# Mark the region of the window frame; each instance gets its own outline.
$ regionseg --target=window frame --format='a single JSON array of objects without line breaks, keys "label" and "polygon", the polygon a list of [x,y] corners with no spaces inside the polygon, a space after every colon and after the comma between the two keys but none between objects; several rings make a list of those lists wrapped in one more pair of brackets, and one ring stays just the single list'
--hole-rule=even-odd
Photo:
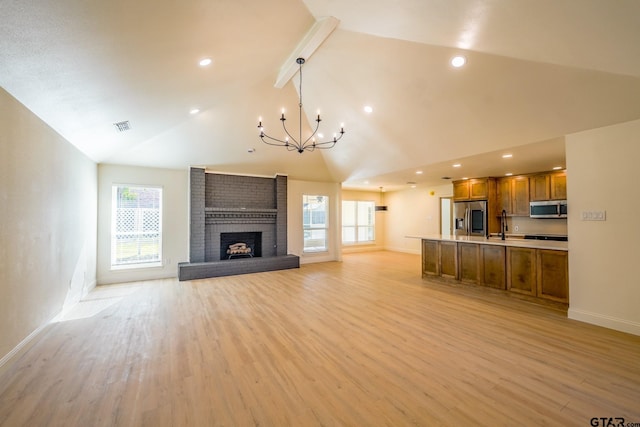
[{"label": "window frame", "polygon": [[[146,268],[155,268],[163,266],[163,214],[164,206],[163,202],[164,190],[162,186],[156,185],[134,184],[124,184],[112,183],[111,203],[110,232],[110,270],[124,270]],[[149,209],[138,206],[134,208],[129,208],[137,211],[134,215],[136,225],[136,229],[132,232],[117,231],[118,205],[118,191],[125,188],[144,190],[154,190],[158,191],[158,207],[150,210],[157,212],[158,231],[149,231],[144,229],[144,212],[139,212],[143,209]],[[118,235],[129,234],[132,233],[140,235],[147,234],[158,234],[155,238],[154,244],[157,244],[157,249],[152,260],[146,261],[138,259],[132,262],[118,262],[118,247],[117,243]],[[135,242],[138,247],[142,242],[140,236]]]}]

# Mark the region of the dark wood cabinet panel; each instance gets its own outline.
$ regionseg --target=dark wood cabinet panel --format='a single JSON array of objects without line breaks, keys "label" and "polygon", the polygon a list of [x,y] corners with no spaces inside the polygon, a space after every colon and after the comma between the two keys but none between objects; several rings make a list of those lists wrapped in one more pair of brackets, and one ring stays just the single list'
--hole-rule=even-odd
[{"label": "dark wood cabinet panel", "polygon": [[550,198],[554,200],[566,200],[567,196],[566,185],[566,173],[562,172],[563,173],[555,173],[550,175]]},{"label": "dark wood cabinet panel", "polygon": [[566,185],[566,172],[553,172],[534,175],[529,178],[530,196],[530,201],[559,200],[564,200],[567,198]]},{"label": "dark wood cabinet panel", "polygon": [[568,253],[563,251],[545,250],[537,250],[537,296],[543,298],[561,302],[568,302]]},{"label": "dark wood cabinet panel", "polygon": [[[456,181],[453,182],[453,197],[454,201],[475,200],[487,200],[491,197],[492,185],[496,180],[493,178],[475,178],[477,179],[472,179]],[[495,194],[495,185],[493,185],[493,191]]]},{"label": "dark wood cabinet panel", "polygon": [[469,200],[469,184],[467,180],[462,181],[453,181],[453,200],[456,201]]},{"label": "dark wood cabinet panel", "polygon": [[512,214],[512,187],[511,178],[499,178],[497,181],[497,190],[498,208],[498,212],[501,213],[504,209],[508,214]]},{"label": "dark wood cabinet panel", "polygon": [[530,197],[529,181],[528,177],[522,177],[514,177],[511,181],[512,187],[511,210],[511,214],[519,216],[529,216],[529,209]]},{"label": "dark wood cabinet panel", "polygon": [[440,242],[439,248],[440,252],[440,275],[444,277],[454,278],[457,279],[458,277],[457,271],[458,273],[457,243],[453,242]]},{"label": "dark wood cabinet panel", "polygon": [[509,216],[529,216],[529,203],[530,199],[529,176],[515,176],[517,177],[502,178],[498,179],[497,188],[498,186],[498,200],[499,214],[504,209]]},{"label": "dark wood cabinet panel", "polygon": [[506,289],[505,270],[505,246],[479,245],[481,252],[481,277],[480,284],[482,285],[500,289]]},{"label": "dark wood cabinet panel", "polygon": [[506,253],[507,289],[511,291],[525,294],[535,296],[537,291],[536,276],[536,249],[524,248],[508,247]]},{"label": "dark wood cabinet panel", "polygon": [[480,257],[479,246],[478,244],[458,243],[458,253],[459,275],[459,280],[465,282],[478,283],[480,275]]},{"label": "dark wood cabinet panel", "polygon": [[439,265],[438,246],[439,242],[434,240],[422,240],[422,276],[429,275],[439,275]]},{"label": "dark wood cabinet panel", "polygon": [[549,174],[541,174],[539,175],[534,175],[529,178],[530,194],[530,201],[542,201],[550,199],[550,178]]}]

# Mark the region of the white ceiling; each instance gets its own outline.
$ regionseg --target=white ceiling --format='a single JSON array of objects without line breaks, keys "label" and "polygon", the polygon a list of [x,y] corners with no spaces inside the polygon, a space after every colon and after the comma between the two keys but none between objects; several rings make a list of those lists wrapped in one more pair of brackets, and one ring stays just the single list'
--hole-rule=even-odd
[{"label": "white ceiling", "polygon": [[[201,165],[217,171],[264,175],[283,173],[294,179],[343,182],[346,188],[402,188],[411,180],[423,186],[439,185],[443,177],[482,176],[547,170],[564,163],[564,135],[640,118],[640,2],[636,0],[333,0],[271,0],[267,2],[244,0],[194,0],[172,1],[0,0],[0,85],[84,153],[97,162],[176,168]],[[305,112],[312,120],[318,108],[323,112],[322,130],[332,134],[343,122],[347,133],[334,149],[301,154],[265,145],[258,139],[257,120],[260,115],[269,133],[276,133],[281,108],[288,110],[289,123],[296,123],[298,75],[281,89],[273,87],[281,67],[316,21],[330,15],[341,22],[304,65],[303,89]],[[469,59],[464,69],[453,69],[448,61],[459,52]],[[129,120],[133,130],[118,134],[112,123]],[[208,56],[215,62],[201,69],[197,61]],[[363,105],[371,105],[375,112],[366,115]],[[202,111],[195,116],[188,113],[195,106]],[[500,157],[506,151],[515,157],[505,160]]]}]

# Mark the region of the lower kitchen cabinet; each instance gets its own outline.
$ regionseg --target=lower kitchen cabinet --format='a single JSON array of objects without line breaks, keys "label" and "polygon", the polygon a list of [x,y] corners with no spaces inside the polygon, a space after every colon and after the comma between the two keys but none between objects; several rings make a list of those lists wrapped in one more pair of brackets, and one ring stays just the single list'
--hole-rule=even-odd
[{"label": "lower kitchen cabinet", "polygon": [[536,272],[537,267],[536,260],[536,249],[515,247],[506,247],[506,254],[507,289],[514,292],[535,296],[537,291]]},{"label": "lower kitchen cabinet", "polygon": [[429,274],[434,275],[438,275],[439,271],[438,248],[439,242],[434,240],[422,240],[422,277]]},{"label": "lower kitchen cabinet", "polygon": [[458,272],[457,243],[453,242],[439,242],[440,268],[440,276],[456,279],[458,278]]},{"label": "lower kitchen cabinet", "polygon": [[566,303],[568,302],[568,252],[552,250],[545,250],[539,249],[537,252],[537,296],[543,298]]},{"label": "lower kitchen cabinet", "polygon": [[458,275],[457,252],[457,242],[445,242],[434,240],[428,240],[422,239],[422,276],[433,275],[457,279]]},{"label": "lower kitchen cabinet", "polygon": [[464,243],[458,243],[458,250],[459,280],[472,283],[479,283],[480,273],[480,252],[478,244]]},{"label": "lower kitchen cabinet", "polygon": [[516,246],[431,240],[422,239],[422,276],[440,276],[458,280],[465,283],[470,283],[500,289],[563,303],[568,303],[568,252],[561,250],[531,248]]},{"label": "lower kitchen cabinet", "polygon": [[476,245],[480,247],[481,253],[481,269],[480,284],[482,285],[504,290],[506,288],[505,273],[505,246],[483,245]]}]

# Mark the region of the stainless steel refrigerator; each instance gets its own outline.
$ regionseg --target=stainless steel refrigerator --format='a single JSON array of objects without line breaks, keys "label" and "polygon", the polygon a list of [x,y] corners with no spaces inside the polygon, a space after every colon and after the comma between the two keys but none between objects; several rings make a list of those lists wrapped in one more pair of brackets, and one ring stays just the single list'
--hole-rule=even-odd
[{"label": "stainless steel refrigerator", "polygon": [[480,236],[484,237],[488,235],[487,205],[487,201],[470,201],[468,202],[454,202],[454,234],[457,236]]}]

